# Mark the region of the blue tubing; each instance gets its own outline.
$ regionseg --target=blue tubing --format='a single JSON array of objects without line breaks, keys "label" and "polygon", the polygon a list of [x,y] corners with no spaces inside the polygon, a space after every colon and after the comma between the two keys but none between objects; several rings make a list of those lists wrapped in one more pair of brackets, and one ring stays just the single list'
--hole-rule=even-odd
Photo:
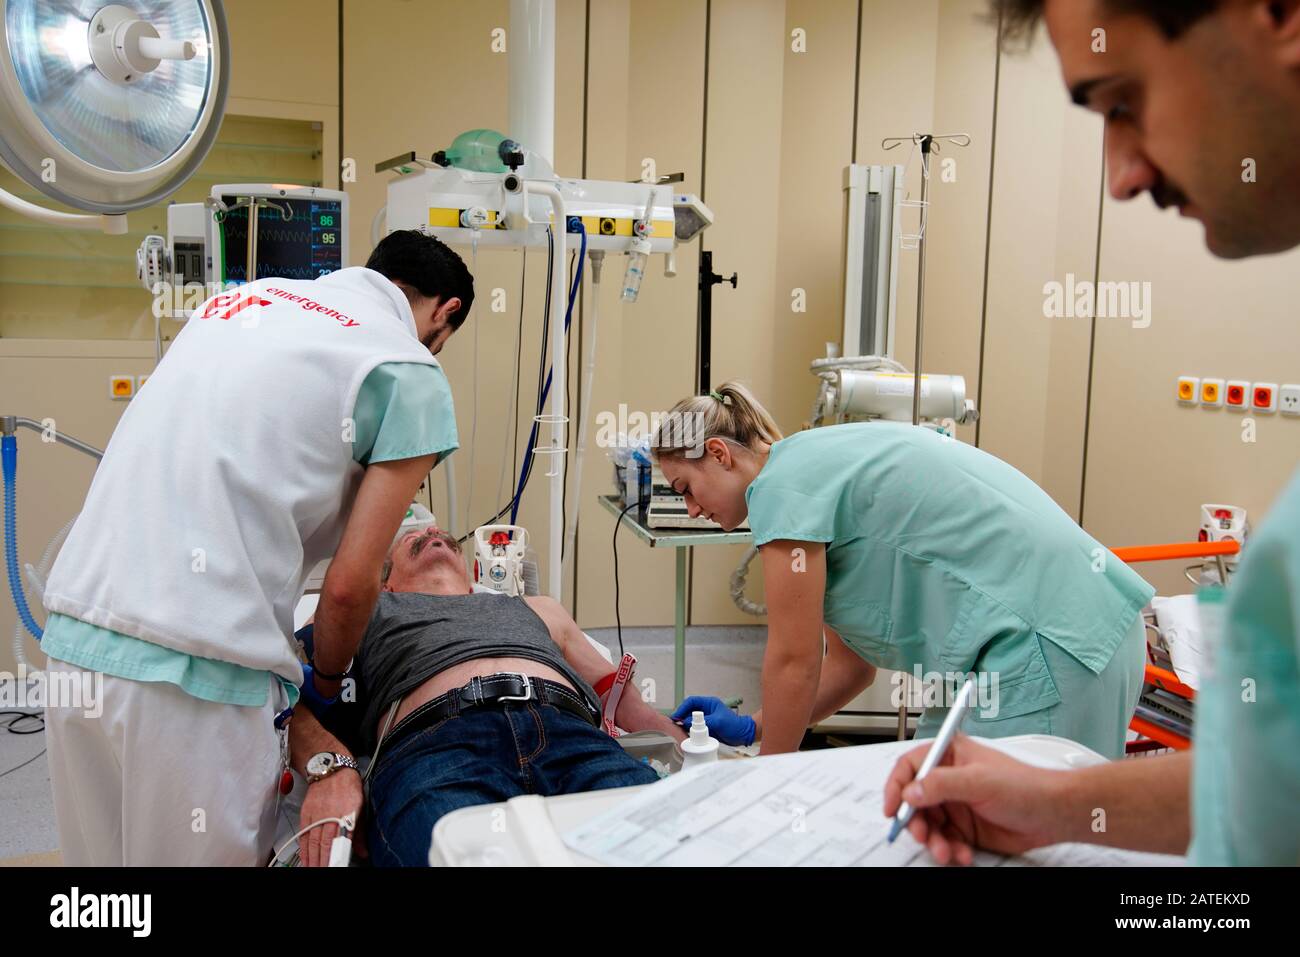
[{"label": "blue tubing", "polygon": [[25,597],[19,572],[16,532],[16,491],[17,445],[15,435],[0,437],[0,457],[2,461],[4,488],[4,511],[5,559],[10,589],[19,619],[27,630],[39,641],[43,635],[43,630],[32,616]]}]

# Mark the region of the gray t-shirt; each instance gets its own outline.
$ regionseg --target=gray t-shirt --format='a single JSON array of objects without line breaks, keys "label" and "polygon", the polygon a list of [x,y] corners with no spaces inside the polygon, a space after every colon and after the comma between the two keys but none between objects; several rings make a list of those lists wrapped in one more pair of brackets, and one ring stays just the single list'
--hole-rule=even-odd
[{"label": "gray t-shirt", "polygon": [[601,707],[593,689],[567,662],[543,621],[523,599],[484,593],[448,596],[406,592],[383,592],[379,599],[356,657],[353,674],[357,682],[356,704],[341,701],[330,709],[324,725],[361,754],[373,753],[376,725],[389,706],[439,672],[473,659],[510,657],[531,660],[559,671],[594,709]]}]

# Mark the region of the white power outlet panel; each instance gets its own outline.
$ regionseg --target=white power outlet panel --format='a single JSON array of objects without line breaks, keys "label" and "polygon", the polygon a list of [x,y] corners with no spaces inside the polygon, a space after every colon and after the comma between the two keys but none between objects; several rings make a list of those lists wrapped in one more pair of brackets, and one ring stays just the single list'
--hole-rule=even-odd
[{"label": "white power outlet panel", "polygon": [[1300,385],[1292,384],[1286,384],[1281,386],[1278,393],[1279,397],[1279,411],[1285,415],[1300,416]]}]

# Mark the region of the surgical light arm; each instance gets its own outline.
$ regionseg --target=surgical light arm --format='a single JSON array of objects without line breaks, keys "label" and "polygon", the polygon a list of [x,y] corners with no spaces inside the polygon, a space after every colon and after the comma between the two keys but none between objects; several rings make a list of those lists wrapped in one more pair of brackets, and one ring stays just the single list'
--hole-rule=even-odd
[{"label": "surgical light arm", "polygon": [[30,202],[0,188],[0,205],[22,216],[50,226],[102,232],[108,235],[126,235],[128,227],[127,216],[120,214],[75,214],[49,209]]}]

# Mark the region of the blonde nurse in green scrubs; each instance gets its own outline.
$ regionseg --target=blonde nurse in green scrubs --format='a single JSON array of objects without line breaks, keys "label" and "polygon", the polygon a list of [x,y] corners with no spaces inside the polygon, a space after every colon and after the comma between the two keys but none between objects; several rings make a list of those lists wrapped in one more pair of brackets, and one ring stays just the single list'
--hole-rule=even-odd
[{"label": "blonde nurse in green scrubs", "polygon": [[[744,386],[732,382],[677,403],[655,437],[658,463],[693,515],[703,515],[732,530],[748,518],[762,560],[768,617],[760,712],[737,716],[715,698],[688,698],[673,716],[688,723],[692,710],[704,710],[712,735],[727,743],[760,742],[763,754],[797,750],[806,728],[837,711],[873,681],[877,667],[920,674],[927,687],[951,686],[947,674],[976,672],[980,696],[966,729],[982,737],[1040,733],[1071,738],[1108,757],[1118,757],[1141,688],[1146,640],[1140,614],[1154,590],[1078,526],[1040,487],[996,457],[928,429],[891,423],[849,424],[813,429],[783,439],[769,414]],[[934,735],[946,712],[942,698],[924,711],[917,734]]]}]

